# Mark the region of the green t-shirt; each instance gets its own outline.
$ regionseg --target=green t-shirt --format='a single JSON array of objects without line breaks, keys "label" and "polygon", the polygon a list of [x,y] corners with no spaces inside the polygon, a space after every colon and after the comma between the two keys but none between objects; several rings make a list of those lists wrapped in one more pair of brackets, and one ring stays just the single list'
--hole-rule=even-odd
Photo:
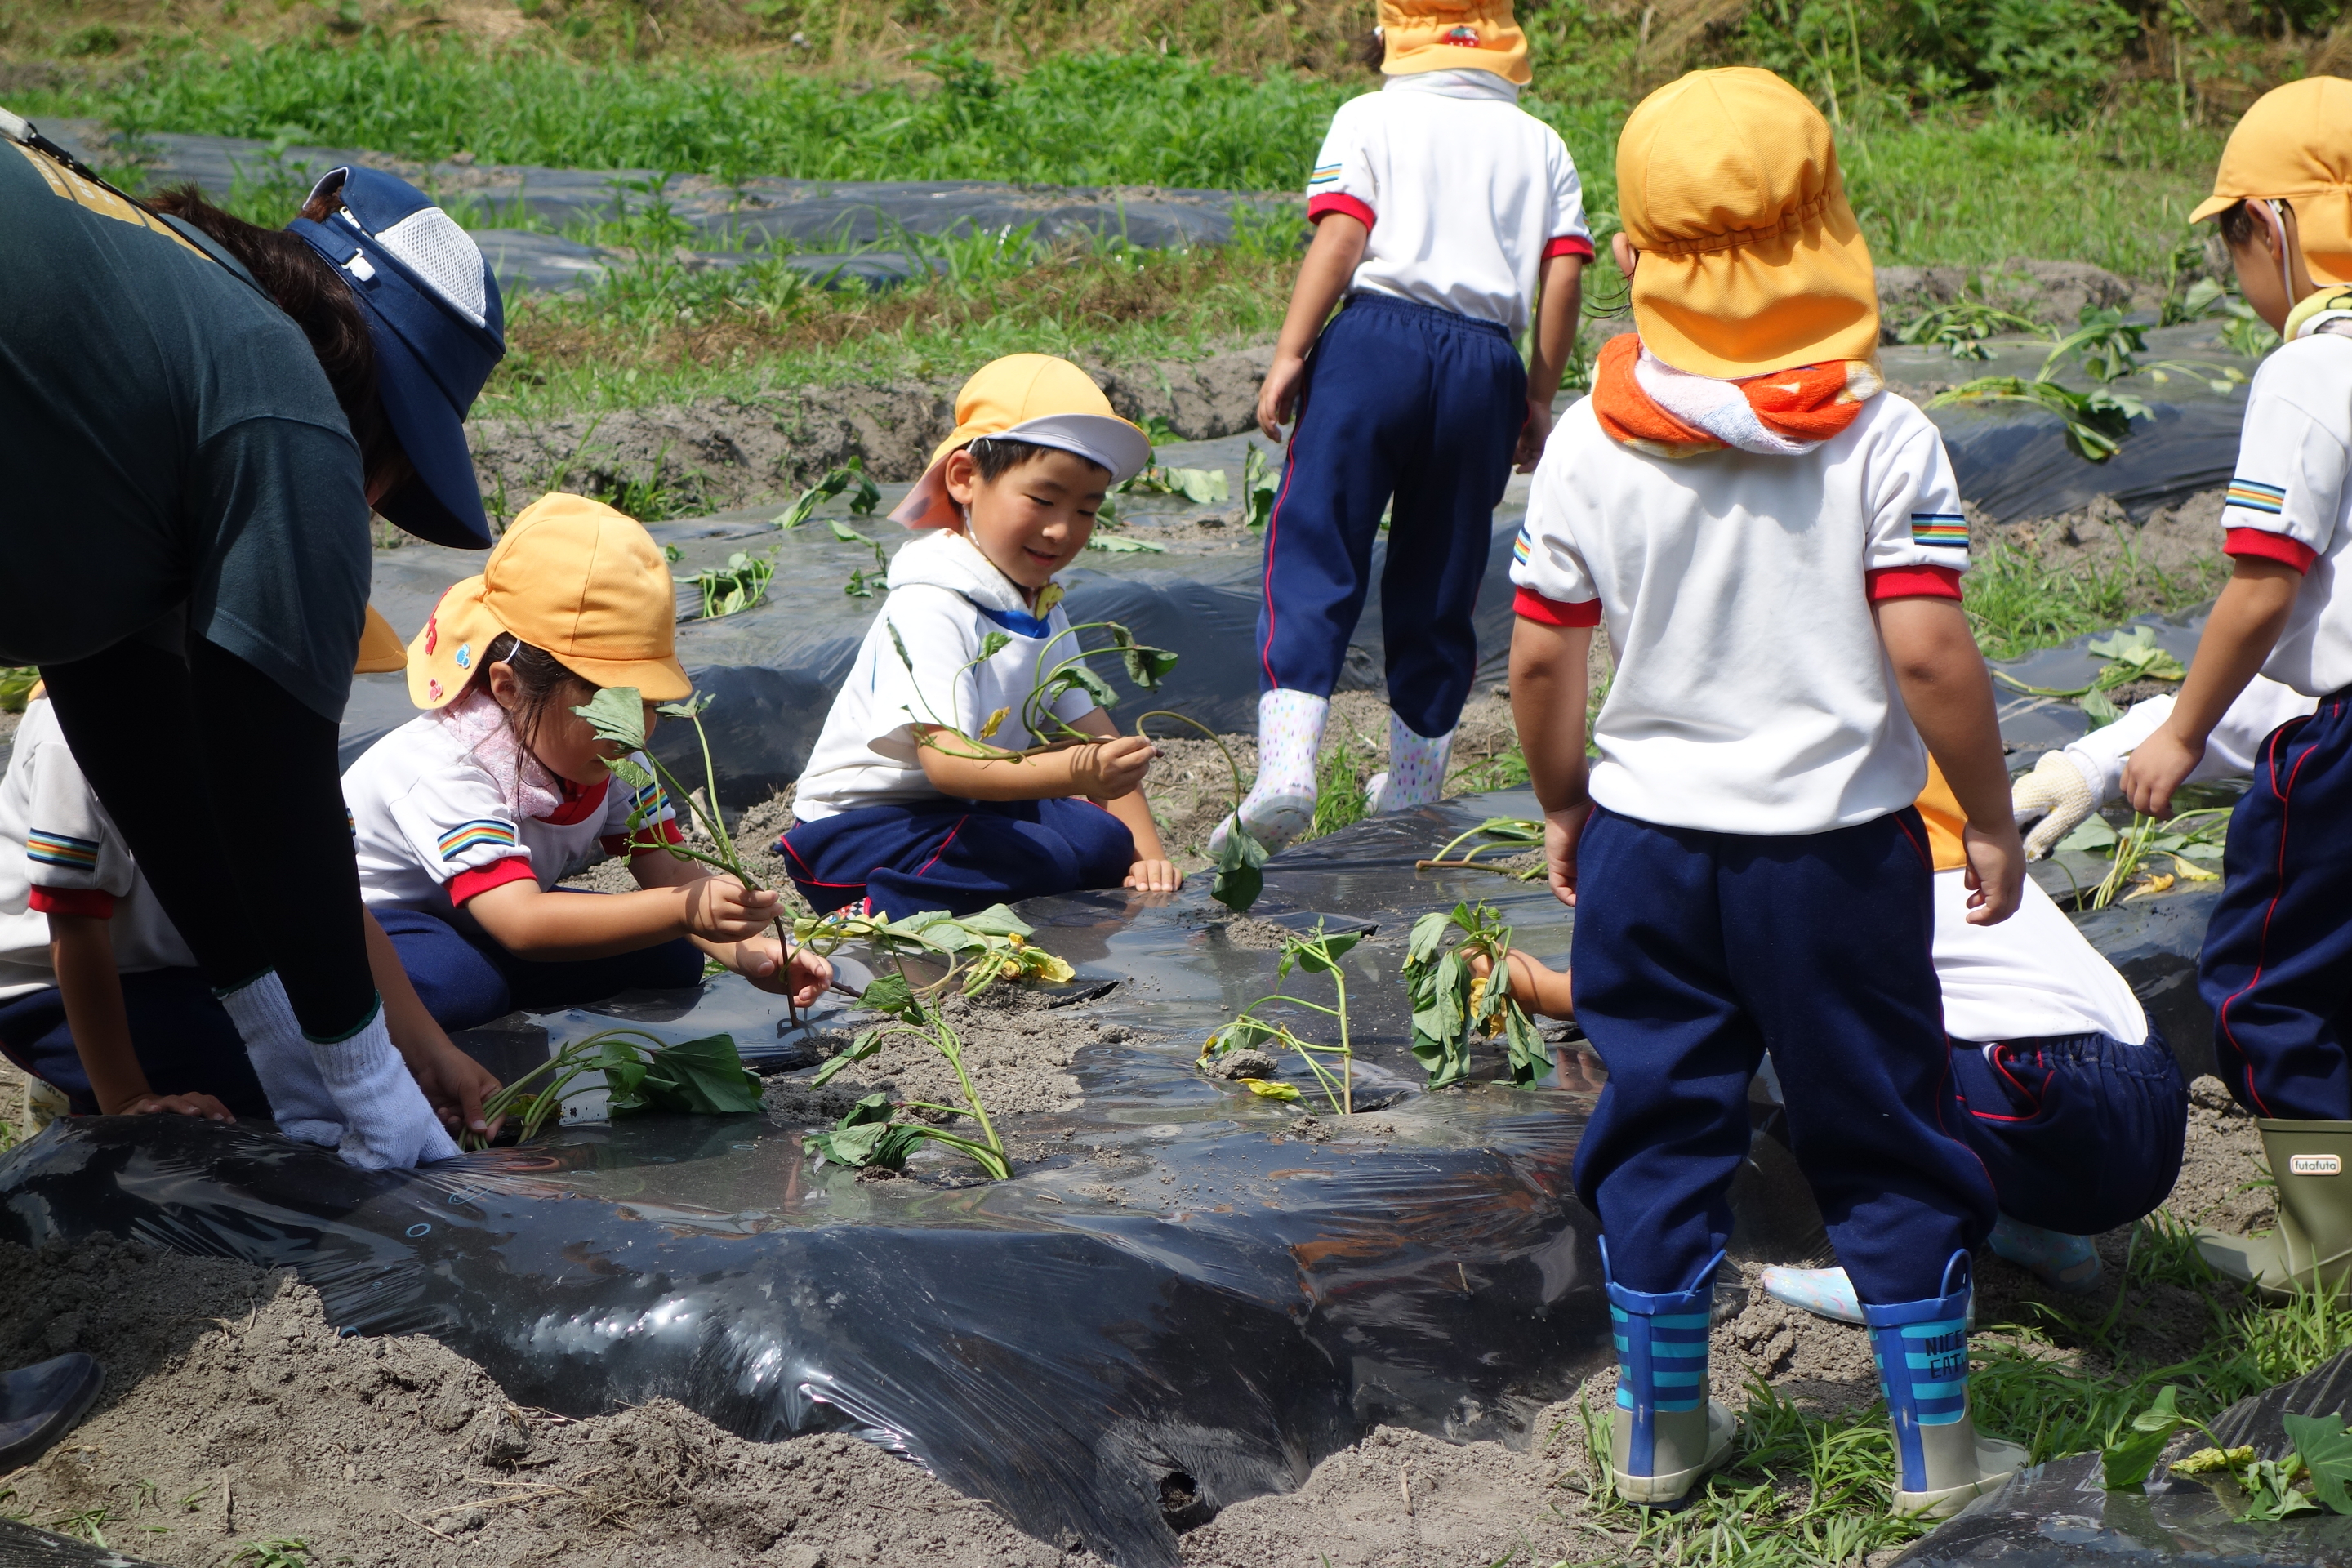
[{"label": "green t-shirt", "polygon": [[328,381],[300,329],[207,238],[162,223],[20,143],[0,141],[0,664],[58,663],[90,656],[184,610],[188,631],[247,660],[324,718],[341,718],[359,642],[370,577],[369,517],[359,451]]}]

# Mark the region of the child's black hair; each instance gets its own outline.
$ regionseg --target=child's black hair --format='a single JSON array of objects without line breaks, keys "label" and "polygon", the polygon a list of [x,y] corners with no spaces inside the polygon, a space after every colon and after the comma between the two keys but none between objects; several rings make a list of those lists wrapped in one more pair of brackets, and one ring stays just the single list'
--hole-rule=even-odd
[{"label": "child's black hair", "polygon": [[[2249,201],[2240,200],[2216,215],[2220,233],[2225,243],[2234,250],[2254,245],[2263,227],[2251,210]],[[2292,211],[2292,204],[2283,200],[2279,205],[2285,210]]]},{"label": "child's black hair", "polygon": [[[1065,450],[1004,437],[981,437],[971,441],[966,448],[982,479],[992,483],[1013,469],[1029,462],[1047,452]],[[1088,458],[1082,459],[1108,473],[1112,471]]]},{"label": "child's black hair", "polygon": [[507,715],[507,721],[523,749],[530,751],[549,711],[566,698],[582,689],[593,693],[593,684],[564,665],[551,653],[526,643],[510,633],[501,632],[487,646],[478,667],[478,679],[486,689],[490,668],[498,663],[508,663],[514,675],[520,701]]},{"label": "child's black hair", "polygon": [[1370,70],[1379,71],[1385,62],[1386,49],[1383,30],[1376,26],[1364,32],[1351,53],[1352,62]]}]

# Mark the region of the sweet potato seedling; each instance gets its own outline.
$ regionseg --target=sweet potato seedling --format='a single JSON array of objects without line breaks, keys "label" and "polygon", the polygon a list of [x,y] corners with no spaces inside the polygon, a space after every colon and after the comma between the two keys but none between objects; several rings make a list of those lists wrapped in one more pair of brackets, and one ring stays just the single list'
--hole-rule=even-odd
[{"label": "sweet potato seedling", "polygon": [[[1492,871],[1523,880],[1533,880],[1547,874],[1542,865],[1517,870],[1478,859],[1479,856],[1494,849],[1516,853],[1542,847],[1544,825],[1536,820],[1493,817],[1455,837],[1437,851],[1435,856],[1415,861],[1415,869],[1473,869]],[[1467,840],[1482,837],[1491,841],[1476,844],[1458,858],[1454,858],[1454,851]]]},{"label": "sweet potato seedling", "polygon": [[[484,1119],[494,1123],[506,1117],[520,1118],[520,1139],[530,1140],[561,1112],[564,1097],[577,1079],[593,1071],[603,1074],[612,1115],[622,1116],[649,1110],[698,1114],[751,1114],[762,1109],[762,1087],[758,1077],[744,1067],[732,1037],[722,1033],[673,1045],[640,1029],[619,1027],[566,1044],[547,1061],[504,1086],[484,1102]],[[476,1134],[467,1134],[469,1147],[487,1146]]]},{"label": "sweet potato seedling", "polygon": [[[1403,968],[1412,1006],[1412,1051],[1427,1071],[1430,1089],[1450,1087],[1467,1079],[1472,1037],[1501,1038],[1512,1086],[1526,1087],[1553,1068],[1549,1049],[1531,1018],[1510,992],[1509,953],[1514,934],[1491,907],[1482,902],[1423,915],[1413,925]],[[1491,965],[1486,976],[1474,973],[1472,960],[1482,956]]]},{"label": "sweet potato seedling", "polygon": [[[1314,933],[1286,939],[1276,977],[1285,979],[1295,966],[1307,973],[1329,974],[1335,988],[1335,1003],[1328,1005],[1280,992],[1261,997],[1205,1039],[1198,1065],[1205,1068],[1217,1057],[1263,1045],[1297,1053],[1313,1075],[1335,1114],[1352,1115],[1352,1050],[1345,975],[1339,960],[1363,939],[1364,931],[1328,932],[1319,921]],[[1280,1001],[1335,1018],[1340,1037],[1337,1047],[1307,1040],[1283,1024],[1258,1016],[1258,1009]],[[1244,1080],[1252,1091],[1270,1099],[1297,1099],[1297,1090],[1258,1080]],[[1337,1071],[1325,1064],[1326,1058],[1337,1058]]]}]

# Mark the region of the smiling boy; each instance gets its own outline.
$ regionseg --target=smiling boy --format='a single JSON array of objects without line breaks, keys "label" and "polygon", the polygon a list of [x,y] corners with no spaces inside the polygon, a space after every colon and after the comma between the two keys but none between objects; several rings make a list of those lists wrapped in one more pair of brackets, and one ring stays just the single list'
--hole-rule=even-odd
[{"label": "smiling boy", "polygon": [[1157,749],[1141,737],[1128,737],[1081,687],[1038,704],[1039,734],[1023,721],[1040,678],[1080,652],[1052,579],[1086,547],[1107,494],[1149,462],[1150,442],[1076,366],[1050,356],[1021,353],[985,365],[959,393],[956,426],[893,518],[925,533],[892,559],[887,595],[835,702],[797,789],[794,825],[780,843],[797,887],[819,912],[861,901],[896,919],[929,909],[962,913],[1029,897],[1108,886],[1171,892],[1179,886],[1139,786]]}]

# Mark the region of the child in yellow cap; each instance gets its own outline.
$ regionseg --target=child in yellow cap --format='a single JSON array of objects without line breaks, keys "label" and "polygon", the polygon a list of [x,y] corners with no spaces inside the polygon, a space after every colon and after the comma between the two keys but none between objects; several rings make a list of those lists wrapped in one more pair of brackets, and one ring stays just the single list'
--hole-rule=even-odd
[{"label": "child in yellow cap", "polygon": [[1149,461],[1150,444],[1078,367],[1051,356],[1018,353],[985,365],[958,394],[955,427],[894,517],[922,532],[891,560],[887,595],[835,702],[795,792],[795,824],[779,845],[799,889],[820,912],[856,903],[898,919],[929,909],[964,913],[1028,897],[1109,886],[1172,892],[1181,879],[1168,859],[1139,785],[1157,750],[1142,738],[1125,736],[1083,685],[1055,691],[1050,673],[1078,654],[1054,577],[1084,550],[1108,490]]},{"label": "child in yellow cap", "polygon": [[[1986,1168],[1959,1140],[1933,950],[1932,859],[1916,801],[1935,756],[1963,815],[1970,922],[1994,923],[2017,908],[2023,869],[1989,678],[1958,603],[1967,528],[1937,430],[1912,403],[1883,391],[1874,363],[1878,324],[1872,263],[1843,191],[1831,131],[1805,97],[1767,70],[1696,71],[1649,96],[1627,120],[1618,149],[1621,267],[1630,278],[1636,331],[1605,345],[1591,397],[1564,416],[1538,467],[1518,548],[1510,697],[1546,826],[1551,885],[1575,908],[1574,1009],[1610,1071],[1574,1168],[1579,1194],[1600,1215],[1621,1369],[1612,1463],[1624,1494],[1652,1503],[1678,1498],[1728,1449],[1732,1418],[1705,1395],[1709,1300],[1730,1225],[1726,1192],[1748,1144],[1748,1084],[1768,1051],[1787,1090],[1790,1135],[1867,1321],[1898,1444],[1897,1511],[1947,1513],[2024,1460],[2023,1449],[1977,1438],[1968,1409],[1969,1259],[1997,1217]],[[1587,650],[1603,619],[1619,663],[1586,759]]]},{"label": "child in yellow cap", "polygon": [[2256,1239],[2200,1234],[2200,1250],[2218,1268],[2276,1294],[2294,1289],[2340,1290],[2352,1274],[2352,608],[2344,563],[2352,541],[2352,81],[2319,76],[2278,87],[2249,108],[2224,147],[2212,195],[2191,218],[2218,217],[2246,301],[2285,339],[2255,374],[2221,524],[2234,572],[2211,610],[2195,658],[2167,721],[2139,744],[2123,775],[2123,792],[2137,810],[2169,815],[2174,791],[2199,767],[2214,730],[2258,673],[2312,700],[2316,710],[2285,719],[2256,747],[2252,786],[2231,813],[2223,884],[2200,959],[2200,991],[2214,1013],[2218,1071],[2240,1103],[2254,1113],[2279,1187],[2277,1234]]},{"label": "child in yellow cap", "polygon": [[[601,1000],[628,989],[688,988],[700,983],[705,955],[805,1006],[831,982],[830,966],[816,954],[784,952],[772,930],[778,894],[753,890],[663,848],[682,841],[671,805],[651,784],[635,792],[613,777],[614,754],[574,710],[604,688],[635,688],[646,703],[648,731],[655,704],[685,699],[692,686],[674,654],[675,590],[660,550],[636,521],[595,500],[555,492],[524,509],[491,552],[483,574],[452,586],[407,651],[410,696],[425,713],[380,740],[343,775],[364,897],[435,1018],[448,1030],[475,1026],[518,1008],[541,1012]],[[607,855],[625,855],[640,890],[606,897],[562,889],[557,884]]]},{"label": "child in yellow cap", "polygon": [[[34,688],[0,784],[0,1050],[18,1068],[63,1093],[74,1115],[174,1113],[216,1120],[295,1118],[291,1103],[273,1108],[238,1030],[80,771],[42,687]],[[478,1110],[498,1079],[454,1046],[426,1015],[385,939],[371,921],[366,933],[373,976],[383,999],[387,1033],[446,1128],[488,1131]],[[404,644],[372,606],[367,611],[355,673],[381,673],[404,667]]]},{"label": "child in yellow cap", "polygon": [[[1575,340],[1581,267],[1593,253],[1574,163],[1559,135],[1516,103],[1530,73],[1509,0],[1380,0],[1385,87],[1343,104],[1334,115],[1307,188],[1314,232],[1258,405],[1259,426],[1270,440],[1297,413],[1265,539],[1265,597],[1258,630],[1261,695],[1257,777],[1238,815],[1261,843],[1277,848],[1308,825],[1317,794],[1316,759],[1329,704],[1370,587],[1370,554],[1385,510],[1390,514],[1381,601],[1391,718],[1388,768],[1370,784],[1374,812],[1410,810],[1440,797],[1454,731],[1479,661],[1473,617],[1490,552],[1494,515],[1514,462],[1530,472],[1551,425],[1551,406]],[[1514,344],[1534,316],[1534,361],[1524,367]]]}]

